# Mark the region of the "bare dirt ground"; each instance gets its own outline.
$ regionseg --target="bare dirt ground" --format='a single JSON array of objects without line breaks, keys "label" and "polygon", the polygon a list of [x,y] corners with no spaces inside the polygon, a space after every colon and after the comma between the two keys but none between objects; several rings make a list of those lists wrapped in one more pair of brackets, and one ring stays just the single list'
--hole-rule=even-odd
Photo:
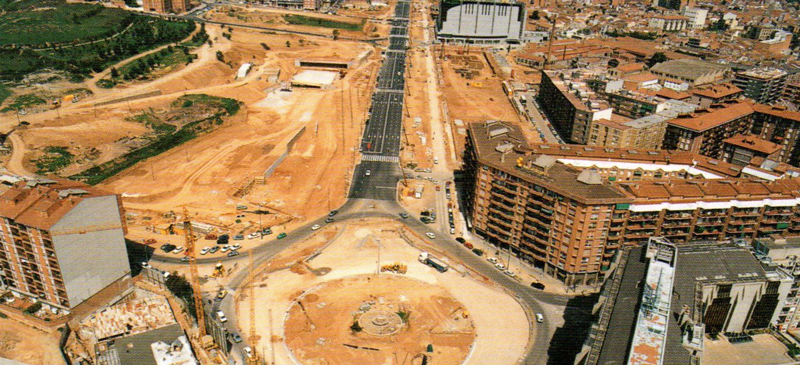
[{"label": "bare dirt ground", "polygon": [[[366,63],[351,70],[329,90],[297,89],[290,93],[272,93],[266,76],[280,68],[282,80],[287,80],[300,70],[293,64],[296,58],[326,58],[352,60],[371,47],[366,44],[292,35],[277,35],[235,28],[230,41],[219,36],[212,47],[204,46],[198,51],[200,57],[192,64],[152,82],[131,85],[51,111],[26,116],[28,127],[13,134],[20,137],[12,140],[17,148],[10,157],[9,171],[21,173],[36,169],[30,164],[46,146],[65,146],[78,158],[91,148],[101,152],[95,164],[115,157],[129,150],[123,142],[143,135],[147,130],[142,124],[128,120],[144,111],[166,107],[183,93],[201,93],[240,100],[245,106],[219,129],[136,165],[99,186],[123,195],[127,211],[160,212],[179,211],[181,206],[188,206],[199,219],[221,224],[233,223],[225,215],[233,214],[236,204],[262,205],[265,209],[286,212],[294,222],[323,214],[330,206],[337,206],[343,202],[354,157],[354,150],[369,100],[367,87],[377,65],[375,53]],[[245,199],[234,197],[238,189],[263,174],[286,150],[287,143],[305,127],[305,131],[298,139],[293,149],[264,184],[255,184]],[[160,96],[94,107],[94,103],[154,90],[161,91]],[[244,62],[254,62],[254,68],[245,79],[234,80],[237,67]],[[233,66],[217,61],[215,54],[219,50]],[[208,26],[211,36],[220,32],[219,27]],[[63,170],[70,173],[80,169],[73,166]],[[293,44],[290,48],[285,45],[287,39]],[[265,50],[261,43],[267,44],[270,50]]]},{"label": "bare dirt ground", "polygon": [[33,365],[46,365],[63,363],[63,359],[59,350],[59,340],[60,332],[56,332],[49,334],[32,328],[11,319],[0,319],[0,358],[6,358]]},{"label": "bare dirt ground", "polygon": [[[393,363],[393,355],[401,359],[426,352],[426,347],[432,344],[434,352],[429,360],[439,364],[460,364],[465,360],[475,336],[473,325],[462,304],[456,301],[445,289],[397,275],[366,275],[327,282],[309,291],[290,308],[285,325],[286,343],[302,363],[314,364],[319,363],[358,363],[381,364]],[[377,320],[367,321],[371,311],[381,311],[388,325],[380,327],[373,324]],[[367,324],[357,332],[350,328],[355,321]],[[381,327],[392,326],[387,331],[396,330],[390,334],[380,335]],[[396,313],[408,313],[407,324],[399,315],[395,317]],[[319,345],[319,338],[324,339],[324,345]],[[388,318],[394,318],[397,323],[389,322]]]},{"label": "bare dirt ground", "polygon": [[[424,351],[428,343],[433,343],[435,363],[459,363],[465,359],[467,364],[514,364],[525,349],[528,339],[528,329],[517,324],[528,323],[524,311],[514,299],[479,278],[473,278],[462,264],[440,255],[452,268],[443,274],[417,261],[420,246],[429,251],[428,244],[392,221],[369,219],[328,225],[306,241],[280,254],[278,258],[255,269],[256,277],[252,284],[256,306],[255,327],[260,340],[253,348],[263,350],[267,359],[275,358],[275,365],[294,364],[292,358],[305,359],[302,364],[320,364],[325,362],[311,360],[323,355],[331,363],[350,363],[348,356],[381,356],[358,363],[392,363],[395,351],[400,363],[408,352],[408,360]],[[352,313],[358,310],[363,301],[379,302],[382,296],[384,304],[395,304],[394,309],[407,302],[411,305],[410,325],[413,329],[425,331],[414,340],[404,341],[399,334],[392,343],[365,336],[351,334]],[[250,298],[245,294],[237,293],[237,325],[243,333],[248,333],[250,326],[249,315]],[[407,265],[407,274],[377,274],[379,266],[398,262]],[[305,294],[301,300],[315,326],[310,330],[308,318],[297,312],[296,299]],[[366,347],[381,348],[380,354],[364,354],[372,350],[346,348],[343,343]],[[389,285],[370,282],[379,278],[404,278]],[[474,328],[474,342],[469,340],[469,323],[460,311],[465,311]],[[330,293],[323,289],[318,292],[312,288],[329,283],[334,288]],[[423,321],[415,326],[415,314],[431,318],[430,322]],[[289,264],[310,257],[314,259],[283,269]],[[337,316],[323,316],[326,311],[345,313]],[[457,322],[454,316],[457,312],[461,317]],[[464,349],[471,345],[468,356]]]},{"label": "bare dirt ground", "polygon": [[[468,53],[463,47],[459,49],[448,47],[445,51],[445,59],[442,63],[443,76],[444,82],[443,89],[448,105],[450,119],[460,119],[466,123],[490,120],[501,120],[511,122],[520,126],[527,139],[533,141],[539,139],[538,134],[533,126],[518,115],[502,88],[502,80],[493,74],[481,50],[473,48]],[[463,148],[466,136],[454,132],[456,140],[456,145]],[[468,70],[472,72],[472,77],[468,79],[456,72],[457,69]],[[441,47],[438,47],[435,52],[441,61]]]}]

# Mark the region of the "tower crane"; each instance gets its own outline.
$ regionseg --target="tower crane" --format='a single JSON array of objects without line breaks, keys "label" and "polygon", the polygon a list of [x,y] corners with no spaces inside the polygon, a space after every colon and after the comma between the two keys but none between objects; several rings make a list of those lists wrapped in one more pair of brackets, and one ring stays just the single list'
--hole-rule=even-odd
[{"label": "tower crane", "polygon": [[545,70],[548,62],[549,62],[551,54],[554,35],[556,25],[556,21],[558,17],[558,16],[557,12],[553,17],[552,24],[549,36],[548,44],[547,53],[541,67],[541,70]]},{"label": "tower crane", "polygon": [[186,208],[184,207],[183,211],[184,219],[184,228],[186,239],[186,254],[189,258],[190,274],[190,280],[193,293],[198,329],[198,338],[202,338],[206,335],[205,314],[203,307],[203,303],[196,260],[195,245],[191,222]]},{"label": "tower crane", "polygon": [[248,253],[249,259],[249,267],[248,280],[249,284],[248,289],[249,311],[249,325],[250,325],[248,341],[252,347],[253,350],[252,355],[248,360],[248,364],[259,364],[259,357],[256,344],[260,337],[256,334],[255,317],[255,308],[254,291],[253,287],[255,286],[254,277],[254,267],[252,251],[251,249]]}]

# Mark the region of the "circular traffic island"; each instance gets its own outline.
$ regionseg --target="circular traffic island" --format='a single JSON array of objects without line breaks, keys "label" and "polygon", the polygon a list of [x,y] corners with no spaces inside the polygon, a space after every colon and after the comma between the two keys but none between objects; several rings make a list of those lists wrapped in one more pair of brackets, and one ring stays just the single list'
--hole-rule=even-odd
[{"label": "circular traffic island", "polygon": [[287,314],[284,326],[285,343],[297,362],[306,365],[331,364],[392,364],[396,363],[421,364],[424,357],[436,364],[461,364],[466,358],[475,339],[475,330],[468,311],[444,289],[424,282],[393,274],[365,275],[329,281],[305,291],[295,298]]}]

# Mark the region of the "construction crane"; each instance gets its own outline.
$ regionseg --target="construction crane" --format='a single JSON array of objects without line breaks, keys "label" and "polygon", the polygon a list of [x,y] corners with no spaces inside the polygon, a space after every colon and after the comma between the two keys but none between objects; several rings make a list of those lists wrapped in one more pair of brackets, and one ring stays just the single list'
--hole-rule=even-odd
[{"label": "construction crane", "polygon": [[556,21],[558,17],[557,13],[553,15],[553,17],[552,24],[549,36],[547,53],[541,67],[541,70],[545,70],[546,66],[550,59],[551,54],[554,35],[556,25]]},{"label": "construction crane", "polygon": [[197,323],[198,323],[198,338],[203,338],[206,334],[205,316],[197,266],[195,250],[195,245],[191,222],[186,208],[184,207],[183,211],[184,219],[184,228],[186,239],[186,254],[189,258],[190,274],[190,280],[193,292]]},{"label": "construction crane", "polygon": [[250,250],[248,254],[249,258],[249,266],[248,281],[249,285],[248,289],[249,311],[249,320],[250,328],[248,341],[253,350],[252,355],[248,360],[248,363],[253,364],[259,364],[259,357],[256,344],[260,337],[256,334],[255,317],[255,311],[254,288],[255,284],[254,279],[254,265],[253,261],[252,250]]}]

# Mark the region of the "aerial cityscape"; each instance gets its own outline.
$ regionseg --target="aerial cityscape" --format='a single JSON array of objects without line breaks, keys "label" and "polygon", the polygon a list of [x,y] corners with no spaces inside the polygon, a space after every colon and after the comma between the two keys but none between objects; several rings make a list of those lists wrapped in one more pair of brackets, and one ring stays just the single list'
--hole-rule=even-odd
[{"label": "aerial cityscape", "polygon": [[21,365],[519,365],[800,365],[800,0],[580,0],[0,0],[0,364]]}]

